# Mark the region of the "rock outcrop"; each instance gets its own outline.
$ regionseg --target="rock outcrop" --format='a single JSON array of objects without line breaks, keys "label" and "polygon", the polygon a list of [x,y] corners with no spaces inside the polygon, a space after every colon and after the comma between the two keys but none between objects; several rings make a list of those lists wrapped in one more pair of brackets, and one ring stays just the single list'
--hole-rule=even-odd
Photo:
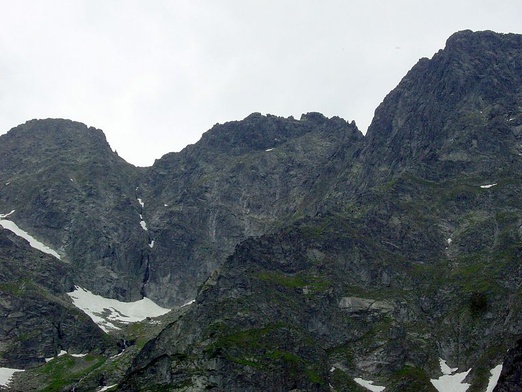
[{"label": "rock outcrop", "polygon": [[[338,118],[329,119],[317,113],[308,113],[299,120],[253,114],[241,121],[217,125],[203,136],[200,142],[178,153],[169,154],[157,161],[147,174],[146,181],[139,189],[145,204],[144,213],[154,246],[150,253],[149,272],[145,290],[147,295],[164,305],[181,304],[195,297],[197,288],[233,251],[235,246],[248,237],[263,235],[304,216],[316,214],[339,170],[350,170],[352,157],[361,148],[363,137],[355,125]],[[334,166],[338,161],[337,154],[347,158],[341,167]]]},{"label": "rock outcrop", "polygon": [[[522,222],[522,35],[463,31],[450,37],[446,46],[431,59],[421,59],[380,105],[366,137],[347,121],[310,112],[298,120],[254,113],[241,121],[215,125],[198,143],[160,158],[151,168],[136,168],[120,159],[109,147],[101,131],[66,120],[31,121],[0,137],[0,213],[13,211],[12,220],[64,256],[62,262],[22,246],[27,256],[15,256],[13,235],[0,232],[0,240],[6,242],[0,304],[9,315],[0,327],[18,337],[35,324],[31,317],[15,311],[40,305],[50,325],[64,325],[70,336],[50,327],[37,330],[43,343],[21,360],[22,343],[6,340],[2,359],[7,366],[34,366],[42,356],[60,349],[103,351],[103,341],[89,323],[86,332],[93,344],[81,346],[74,326],[84,323],[61,295],[75,284],[108,297],[131,301],[145,295],[166,307],[197,299],[140,350],[117,390],[228,390],[361,391],[356,379],[371,380],[391,391],[435,390],[430,380],[440,376],[439,357],[463,373],[471,368],[466,380],[474,391],[486,390],[490,370],[502,362],[507,349],[513,347],[522,334],[521,284]],[[505,365],[498,388],[511,388],[518,378],[516,353]],[[37,256],[45,261],[17,269],[15,260],[33,261]],[[44,288],[19,296],[26,287]],[[22,285],[26,267],[30,286]],[[30,324],[14,324],[19,315]]]},{"label": "rock outcrop", "polygon": [[0,229],[0,367],[23,369],[43,364],[46,358],[52,358],[64,350],[73,354],[89,353],[116,352],[116,342],[102,332],[89,317],[71,304],[65,293],[72,290],[72,273],[70,265],[30,247],[26,241],[7,230]]},{"label": "rock outcrop", "polygon": [[473,369],[467,378],[474,390],[485,390],[488,371],[502,361],[503,353],[520,335],[521,317],[518,288],[522,282],[518,264],[522,249],[519,226],[522,206],[517,195],[522,191],[518,134],[522,86],[518,59],[522,53],[521,36],[463,32],[450,37],[447,47],[431,60],[421,60],[376,111],[376,117],[361,148],[344,161],[348,170],[338,170],[317,204],[317,213],[273,234],[242,242],[217,274],[200,289],[195,306],[184,319],[168,327],[144,348],[121,386],[122,390],[145,390],[145,385],[176,390],[267,390],[276,385],[283,390],[356,390],[355,378],[371,379],[394,390],[434,390],[430,379],[439,377],[438,358],[444,358],[451,366],[462,370]]}]

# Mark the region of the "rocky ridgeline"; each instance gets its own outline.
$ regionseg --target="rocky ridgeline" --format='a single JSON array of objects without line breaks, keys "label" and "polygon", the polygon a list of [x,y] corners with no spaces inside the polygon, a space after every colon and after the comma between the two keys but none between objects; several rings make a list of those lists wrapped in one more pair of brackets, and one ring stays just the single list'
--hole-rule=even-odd
[{"label": "rocky ridgeline", "polygon": [[[365,138],[353,123],[311,112],[298,120],[254,113],[243,120],[214,126],[200,141],[178,153],[167,154],[149,168],[134,168],[111,151],[101,131],[65,120],[31,121],[0,137],[0,214],[15,210],[11,219],[61,253],[63,264],[50,263],[49,270],[65,265],[58,298],[75,283],[100,295],[131,301],[145,295],[164,306],[180,305],[195,297],[196,302],[144,346],[119,384],[119,390],[270,390],[351,391],[364,390],[354,379],[371,380],[391,391],[435,391],[430,379],[441,377],[440,357],[459,373],[471,369],[466,379],[470,391],[485,391],[491,373],[522,334],[520,297],[522,244],[521,231],[522,193],[522,35],[466,32],[456,33],[432,59],[421,59],[381,104]],[[509,390],[519,376],[516,350],[512,350],[496,389]],[[22,279],[12,272],[5,282]],[[108,350],[99,342],[92,350]]]}]

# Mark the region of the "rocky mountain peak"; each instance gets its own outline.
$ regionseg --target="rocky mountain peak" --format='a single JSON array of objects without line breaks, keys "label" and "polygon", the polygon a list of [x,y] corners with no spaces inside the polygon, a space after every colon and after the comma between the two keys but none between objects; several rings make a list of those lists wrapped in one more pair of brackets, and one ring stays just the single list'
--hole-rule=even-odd
[{"label": "rocky mountain peak", "polygon": [[[499,368],[507,349],[522,336],[522,230],[522,127],[521,36],[465,31],[451,36],[445,48],[429,59],[420,60],[378,108],[366,138],[352,122],[308,112],[299,119],[253,113],[242,120],[215,125],[198,143],[159,159],[152,167],[139,169],[123,162],[110,150],[101,132],[66,120],[31,121],[0,137],[0,214],[61,255],[42,254],[12,232],[0,231],[0,329],[18,332],[1,341],[5,366],[37,365],[59,349],[99,351],[105,365],[74,378],[74,390],[96,390],[118,383],[117,390],[262,390],[357,391],[372,384],[388,391],[432,391],[456,378],[471,385],[468,391],[486,391],[494,373],[503,375],[509,389],[519,378],[518,347],[502,373]],[[111,350],[92,323],[87,328],[93,345],[82,345],[73,326],[82,321],[63,292],[76,285],[103,296],[128,301],[148,297],[160,305],[176,309],[164,320],[146,320],[121,332],[139,339],[139,345],[117,357],[106,357]],[[23,305],[41,310],[21,330],[12,329]],[[27,356],[27,330],[36,329],[46,342]],[[35,320],[47,315],[49,298],[55,310],[39,330]],[[26,292],[24,270],[33,283]],[[62,340],[66,328],[75,332]],[[33,381],[43,376],[35,370]]]},{"label": "rocky mountain peak", "polygon": [[445,49],[440,51],[429,60],[425,59],[420,60],[378,107],[367,134],[366,165],[368,169],[367,178],[374,180],[410,170],[422,177],[430,179],[448,178],[463,171],[470,173],[489,172],[491,176],[500,171],[513,168],[513,162],[518,162],[522,116],[522,40],[520,35],[464,31],[453,35],[448,41]]},{"label": "rocky mountain peak", "polygon": [[60,156],[67,155],[73,156],[84,151],[81,155],[92,154],[103,156],[111,150],[103,131],[78,122],[62,119],[46,119],[44,120],[31,120],[10,130],[3,138],[3,145],[6,152],[11,151],[21,156],[26,155],[55,154]]},{"label": "rocky mountain peak", "polygon": [[337,117],[330,119],[319,113],[311,113],[303,114],[299,121],[291,117],[286,118],[272,115],[263,115],[259,113],[253,113],[240,121],[233,121],[222,124],[217,124],[203,135],[198,145],[201,148],[205,148],[217,153],[232,155],[240,155],[255,151],[262,151],[279,146],[290,140],[300,137],[307,133],[345,128],[348,133],[359,133],[354,124],[349,124],[344,120]]}]

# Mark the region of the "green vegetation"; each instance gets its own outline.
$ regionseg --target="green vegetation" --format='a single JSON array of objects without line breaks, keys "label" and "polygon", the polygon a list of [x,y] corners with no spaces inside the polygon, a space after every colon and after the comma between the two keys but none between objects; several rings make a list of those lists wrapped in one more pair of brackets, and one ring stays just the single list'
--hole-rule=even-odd
[{"label": "green vegetation", "polygon": [[47,381],[46,387],[42,391],[48,392],[61,391],[65,388],[73,385],[81,379],[105,363],[106,358],[102,356],[88,355],[82,358],[75,358],[69,355],[64,355],[50,361],[36,370],[36,373],[44,377]]},{"label": "green vegetation", "polygon": [[290,289],[305,289],[311,294],[324,291],[330,287],[331,287],[331,282],[327,281],[325,278],[302,274],[287,274],[277,271],[264,271],[257,274],[257,278],[265,282]]},{"label": "green vegetation", "polygon": [[395,391],[408,392],[437,392],[436,388],[430,383],[430,378],[424,370],[416,367],[406,366],[392,375],[390,389]]},{"label": "green vegetation", "polygon": [[320,365],[315,357],[306,358],[293,350],[289,351],[286,347],[296,347],[313,344],[310,337],[295,329],[282,323],[270,324],[262,328],[255,328],[232,332],[221,323],[215,323],[206,332],[207,336],[219,335],[216,340],[204,350],[211,358],[221,356],[238,365],[251,367],[264,372],[282,371],[290,376],[295,377],[304,374],[309,382],[317,384],[324,384]]},{"label": "green vegetation", "polygon": [[473,380],[467,392],[481,392],[485,390],[491,376],[491,369],[495,366],[502,362],[503,358],[505,357],[506,347],[500,346],[495,346],[487,348],[478,360],[472,370]]}]

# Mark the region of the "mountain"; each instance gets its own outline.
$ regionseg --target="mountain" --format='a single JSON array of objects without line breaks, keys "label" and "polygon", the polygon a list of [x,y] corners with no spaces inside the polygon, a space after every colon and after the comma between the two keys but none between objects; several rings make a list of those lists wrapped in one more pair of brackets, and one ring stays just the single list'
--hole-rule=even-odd
[{"label": "mountain", "polygon": [[310,113],[298,120],[254,113],[243,120],[216,126],[202,136],[201,141],[179,153],[168,154],[153,164],[138,191],[144,203],[143,212],[153,245],[149,258],[149,271],[144,293],[164,306],[180,305],[194,298],[198,287],[233,251],[235,246],[246,238],[267,233],[303,216],[316,214],[322,199],[339,168],[333,167],[336,156],[341,154],[349,158],[361,148],[363,136],[355,125],[338,118],[329,119],[320,114]]},{"label": "mountain", "polygon": [[[380,105],[365,137],[352,122],[311,112],[298,120],[254,113],[243,120],[214,125],[196,144],[158,159],[151,168],[137,168],[123,161],[108,145],[102,132],[68,120],[32,120],[0,137],[0,214],[53,250],[45,255],[7,229],[2,231],[1,307],[14,316],[3,318],[1,324],[9,344],[0,347],[0,367],[34,369],[14,376],[13,390],[39,390],[36,379],[51,391],[52,377],[37,370],[44,358],[64,352],[90,353],[95,364],[84,371],[88,361],[67,357],[76,372],[54,390],[92,390],[113,385],[112,390],[133,391],[171,390],[282,391],[424,391],[449,390],[451,384],[467,383],[469,392],[491,390],[499,374],[498,390],[511,390],[520,378],[518,356],[522,322],[520,260],[522,256],[522,142],[522,35],[464,31],[449,37],[445,48],[429,59],[421,59]],[[76,309],[67,294],[77,286],[117,300],[134,301],[146,297],[174,311],[158,319],[149,319],[106,335]],[[24,351],[25,335],[33,328],[43,343],[30,352]],[[48,324],[37,326],[28,309],[36,306]],[[54,360],[44,370],[54,375],[66,362]],[[67,323],[66,335],[47,326]]]},{"label": "mountain", "polygon": [[327,186],[318,205],[328,205],[327,210],[299,220],[273,234],[242,242],[218,273],[201,288],[194,307],[182,320],[168,327],[141,351],[121,388],[125,390],[142,390],[151,385],[168,386],[174,390],[199,390],[205,388],[221,390],[358,390],[354,379],[371,379],[391,390],[434,390],[430,380],[440,377],[439,357],[445,359],[456,372],[471,370],[467,379],[471,390],[486,390],[490,371],[502,362],[505,350],[513,345],[520,332],[520,311],[518,261],[521,255],[520,220],[520,155],[517,149],[520,123],[522,85],[519,70],[522,45],[521,36],[464,32],[451,36],[445,49],[429,60],[421,60],[376,111],[376,116],[362,145],[345,162],[349,170],[336,172],[335,181]]},{"label": "mountain", "polygon": [[43,254],[33,249],[22,239],[5,229],[0,229],[0,308],[2,316],[0,342],[0,367],[7,365],[17,368],[24,368],[43,364],[45,358],[51,358],[63,351],[75,353],[110,351],[110,347],[115,343],[98,328],[90,318],[66,300],[64,294],[72,289],[72,275],[69,265],[62,263],[52,256]]},{"label": "mountain", "polygon": [[437,181],[472,173],[493,178],[518,171],[520,148],[520,90],[522,65],[520,61],[521,35],[463,31],[450,37],[444,50],[439,51],[431,60],[421,59],[377,109],[368,131],[365,168],[376,183],[407,170],[422,178]]},{"label": "mountain", "polygon": [[0,211],[14,211],[11,217],[18,225],[57,251],[67,261],[71,263],[76,283],[95,290],[99,294],[120,299],[131,300],[141,298],[142,275],[146,264],[144,250],[147,245],[148,237],[140,227],[140,206],[134,195],[139,171],[112,152],[102,132],[79,123],[66,120],[33,120],[13,129],[1,137],[0,150],[0,174],[1,182]]}]

